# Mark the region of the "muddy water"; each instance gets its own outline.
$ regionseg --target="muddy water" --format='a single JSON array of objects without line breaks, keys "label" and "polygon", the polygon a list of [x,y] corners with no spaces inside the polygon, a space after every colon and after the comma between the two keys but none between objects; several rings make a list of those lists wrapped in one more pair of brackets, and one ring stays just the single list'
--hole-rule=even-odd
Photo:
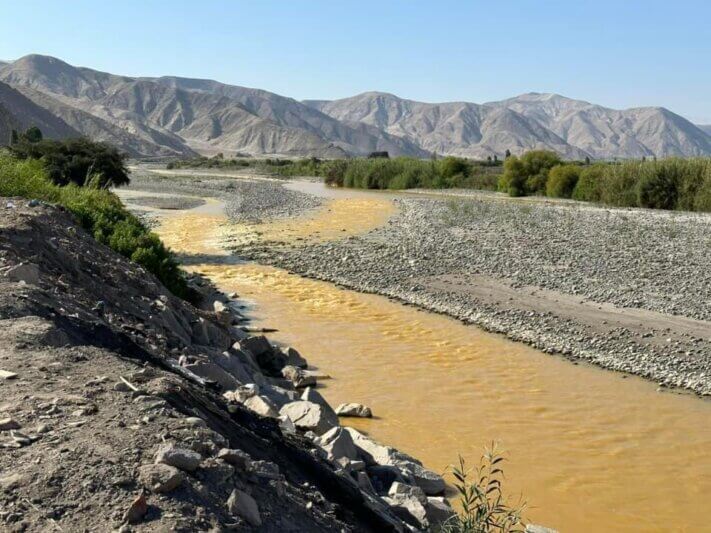
[{"label": "muddy water", "polygon": [[[352,424],[424,461],[427,466],[441,472],[461,454],[475,461],[483,446],[495,438],[508,453],[506,488],[511,495],[524,494],[529,504],[528,519],[567,531],[711,531],[705,506],[711,501],[711,403],[692,397],[658,392],[651,383],[582,365],[578,366],[441,316],[426,313],[371,295],[364,295],[286,273],[282,270],[251,264],[232,264],[219,246],[236,232],[218,213],[192,212],[165,218],[159,232],[170,246],[182,252],[213,255],[210,264],[190,266],[212,277],[224,290],[234,291],[253,302],[256,322],[280,329],[272,338],[295,346],[333,379],[324,382],[324,394],[330,402],[359,401],[372,407],[378,418]],[[323,238],[343,236],[331,203],[311,216],[306,231],[293,227],[285,238]],[[380,220],[374,213],[381,209],[384,218],[392,207],[382,204],[363,204],[363,198],[341,203],[338,213],[350,210],[360,232]],[[273,237],[282,226],[271,224],[260,230]],[[356,216],[364,208],[371,218]]]}]

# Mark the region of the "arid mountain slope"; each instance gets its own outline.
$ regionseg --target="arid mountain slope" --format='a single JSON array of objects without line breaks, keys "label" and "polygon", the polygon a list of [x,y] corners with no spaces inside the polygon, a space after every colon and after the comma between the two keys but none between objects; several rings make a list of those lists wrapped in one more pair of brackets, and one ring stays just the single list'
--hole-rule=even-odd
[{"label": "arid mountain slope", "polygon": [[216,81],[175,77],[139,78],[116,75],[68,64],[56,58],[31,54],[10,63],[0,63],[0,79],[83,134],[115,144],[135,156],[188,156],[198,152],[210,155],[216,152],[331,157],[367,154],[372,151],[387,151],[394,156],[428,157],[433,153],[481,158],[536,149],[552,149],[566,158],[626,158],[648,156],[698,156],[711,154],[711,135],[665,108],[641,108],[618,111],[552,94],[529,93],[503,101],[478,104],[468,102],[426,103],[403,99],[387,93],[370,92],[335,101],[315,100],[299,101],[263,90],[224,84]]}]

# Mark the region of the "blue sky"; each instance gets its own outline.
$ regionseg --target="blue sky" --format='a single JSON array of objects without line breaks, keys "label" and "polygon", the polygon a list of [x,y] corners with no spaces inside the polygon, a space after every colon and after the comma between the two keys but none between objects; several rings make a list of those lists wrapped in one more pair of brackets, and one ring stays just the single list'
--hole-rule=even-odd
[{"label": "blue sky", "polygon": [[465,100],[482,103],[532,91],[553,92],[617,108],[650,105],[663,105],[697,122],[711,124],[711,2],[690,0],[504,1],[296,1],[132,1],[113,2],[2,0],[0,7],[0,59],[15,59],[31,52],[54,55],[74,64],[127,75],[175,75],[210,78],[233,84],[257,87],[297,98],[340,98],[371,90],[391,92],[406,98],[427,101]]}]

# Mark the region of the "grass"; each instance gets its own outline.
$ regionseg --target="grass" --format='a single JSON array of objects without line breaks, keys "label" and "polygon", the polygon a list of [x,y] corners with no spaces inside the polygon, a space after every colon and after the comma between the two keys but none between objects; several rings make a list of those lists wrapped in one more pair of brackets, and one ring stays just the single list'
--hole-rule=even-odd
[{"label": "grass", "polygon": [[98,241],[141,265],[156,276],[168,289],[179,297],[192,299],[193,295],[189,288],[174,256],[163,244],[141,221],[126,210],[117,196],[106,190],[93,189],[74,185],[58,186],[52,183],[48,177],[44,164],[41,160],[20,160],[0,154],[0,196],[36,199],[63,206],[75,216],[83,228]]}]

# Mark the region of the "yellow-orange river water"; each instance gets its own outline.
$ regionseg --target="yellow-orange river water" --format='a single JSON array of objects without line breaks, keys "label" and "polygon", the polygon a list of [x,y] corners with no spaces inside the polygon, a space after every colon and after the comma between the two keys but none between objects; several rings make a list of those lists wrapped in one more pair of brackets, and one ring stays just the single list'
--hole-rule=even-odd
[{"label": "yellow-orange river water", "polygon": [[476,463],[484,446],[496,439],[507,453],[505,491],[516,500],[521,493],[528,504],[526,518],[564,532],[673,531],[711,531],[711,402],[694,397],[659,391],[653,383],[569,362],[442,316],[420,311],[378,296],[361,294],[257,264],[232,264],[222,246],[227,239],[333,239],[369,230],[385,222],[396,209],[388,197],[331,198],[324,207],[304,218],[250,227],[230,225],[212,202],[198,209],[165,215],[157,232],[177,252],[213,255],[209,263],[190,266],[212,278],[224,291],[235,291],[253,304],[254,323],[279,329],[271,338],[297,347],[311,363],[334,378],[323,382],[323,395],[333,404],[358,401],[372,407],[376,418],[349,422],[380,440],[419,458],[430,468],[441,473],[461,455]]}]

